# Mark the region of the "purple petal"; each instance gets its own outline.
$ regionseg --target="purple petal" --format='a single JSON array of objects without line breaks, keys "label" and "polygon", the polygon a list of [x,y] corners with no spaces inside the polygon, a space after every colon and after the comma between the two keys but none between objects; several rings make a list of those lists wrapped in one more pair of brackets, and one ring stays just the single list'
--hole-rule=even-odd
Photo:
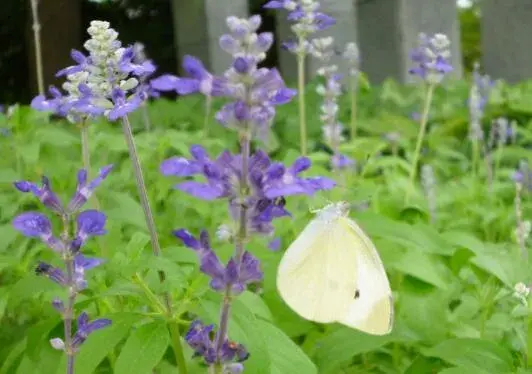
[{"label": "purple petal", "polygon": [[187,78],[178,78],[178,80],[176,83],[175,88],[177,92],[181,95],[186,95],[198,92],[200,91],[200,81],[195,79]]},{"label": "purple petal", "polygon": [[24,235],[30,237],[37,237],[50,236],[52,232],[51,224],[48,218],[44,215],[40,213],[36,212],[28,212],[18,215],[13,221],[14,227]]},{"label": "purple petal", "polygon": [[268,9],[283,9],[284,7],[284,1],[274,0],[272,0],[263,5],[263,8]]},{"label": "purple petal", "polygon": [[201,163],[195,161],[191,161],[186,159],[182,157],[173,157],[166,160],[161,163],[160,168],[161,173],[166,176],[175,176],[182,177],[191,176],[199,173],[202,171],[202,167]]},{"label": "purple petal", "polygon": [[311,164],[311,160],[305,157],[299,157],[290,168],[290,172],[291,172],[296,175],[310,168]]},{"label": "purple petal", "polygon": [[191,195],[198,198],[206,200],[213,200],[223,196],[223,189],[219,187],[192,181],[188,181],[176,185],[176,189],[178,189]]},{"label": "purple petal", "polygon": [[83,238],[87,238],[90,236],[98,236],[106,234],[106,230],[104,229],[106,222],[106,217],[103,213],[96,210],[87,210],[80,213],[77,218],[77,235]]},{"label": "purple petal", "polygon": [[173,75],[166,74],[151,80],[150,82],[150,86],[155,89],[161,91],[172,91],[176,90],[177,84],[179,80],[179,78]]},{"label": "purple petal", "polygon": [[189,76],[197,80],[202,80],[209,76],[209,74],[200,60],[190,55],[183,56],[184,57],[182,66]]},{"label": "purple petal", "polygon": [[100,265],[104,262],[102,259],[94,258],[89,258],[85,257],[81,254],[77,254],[74,259],[75,268],[84,269],[82,270],[87,270],[91,269]]},{"label": "purple petal", "polygon": [[281,239],[278,237],[272,240],[268,243],[268,249],[273,250],[271,251],[276,251],[280,249],[281,243]]},{"label": "purple petal", "polygon": [[177,238],[181,240],[185,246],[192,249],[197,250],[201,249],[201,246],[199,241],[188,231],[184,229],[179,229],[174,231],[173,230],[173,235]]}]

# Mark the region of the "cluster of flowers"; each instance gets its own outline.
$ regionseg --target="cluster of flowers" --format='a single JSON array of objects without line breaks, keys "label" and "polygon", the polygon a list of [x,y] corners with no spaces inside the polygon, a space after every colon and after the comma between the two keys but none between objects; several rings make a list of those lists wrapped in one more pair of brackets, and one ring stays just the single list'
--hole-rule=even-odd
[{"label": "cluster of flowers", "polygon": [[149,96],[154,94],[149,84],[145,83],[147,78],[157,69],[150,60],[146,59],[139,46],[122,47],[121,43],[118,39],[118,34],[106,21],[92,21],[88,31],[91,37],[84,45],[88,55],[74,49],[71,53],[71,57],[77,63],[58,72],[57,77],[65,76],[67,80],[62,87],[68,93],[64,96],[59,89],[53,86],[49,88],[51,98],[40,95],[33,99],[31,106],[35,109],[45,111],[51,111],[70,120],[75,123],[79,123],[85,118],[104,115],[111,120],[116,120],[137,109]]},{"label": "cluster of flowers", "polygon": [[[90,237],[104,235],[105,231],[106,215],[96,210],[81,210],[97,186],[105,179],[112,169],[112,164],[101,169],[98,176],[91,181],[87,181],[87,171],[82,169],[78,173],[77,177],[78,181],[76,191],[68,205],[64,206],[51,188],[48,178],[42,177],[42,187],[28,181],[19,181],[14,184],[19,191],[26,193],[31,193],[40,200],[43,205],[61,218],[63,225],[63,230],[59,237],[53,234],[51,220],[45,215],[38,212],[27,212],[19,215],[13,220],[14,227],[24,235],[31,238],[38,238],[61,257],[65,265],[64,270],[44,262],[39,262],[36,268],[36,273],[47,277],[67,290],[68,294],[67,303],[57,297],[52,303],[53,307],[61,314],[66,323],[70,324],[73,318],[75,297],[88,286],[85,277],[86,271],[100,265],[104,261],[96,258],[87,258],[81,253],[81,249]],[[54,348],[64,350],[71,356],[75,355],[80,346],[93,331],[106,327],[112,322],[107,319],[97,319],[93,321],[89,321],[87,313],[83,312],[78,316],[77,331],[73,336],[66,336],[64,341],[60,338],[51,339],[51,343]],[[72,236],[70,231],[71,222],[75,222],[76,231]],[[70,327],[64,331],[66,335],[70,331]]]}]

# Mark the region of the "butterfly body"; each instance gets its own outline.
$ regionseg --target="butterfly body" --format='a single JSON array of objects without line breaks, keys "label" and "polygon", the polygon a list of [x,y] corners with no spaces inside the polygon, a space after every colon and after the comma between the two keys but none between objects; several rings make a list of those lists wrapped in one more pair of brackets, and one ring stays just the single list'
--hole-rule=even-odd
[{"label": "butterfly body", "polygon": [[322,323],[338,322],[345,325],[371,334],[382,335],[390,333],[393,321],[393,304],[390,286],[386,274],[375,247],[369,238],[355,222],[348,217],[349,203],[342,202],[329,205],[319,211],[317,215],[306,227],[286,251],[279,265],[277,280],[277,286],[282,298],[295,312],[306,319]]}]

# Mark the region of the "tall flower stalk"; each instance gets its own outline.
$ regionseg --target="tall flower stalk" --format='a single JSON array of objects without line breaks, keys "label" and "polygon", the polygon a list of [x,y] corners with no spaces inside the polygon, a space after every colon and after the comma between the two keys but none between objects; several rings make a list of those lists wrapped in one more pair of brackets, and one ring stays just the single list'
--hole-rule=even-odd
[{"label": "tall flower stalk", "polygon": [[222,264],[211,247],[208,232],[203,230],[198,239],[185,229],[175,230],[174,235],[198,255],[201,271],[211,278],[210,287],[223,295],[217,328],[213,325],[204,325],[199,319],[193,322],[186,336],[187,342],[209,367],[209,373],[241,373],[248,353],[244,346],[229,339],[228,329],[232,300],[246,289],[246,285],[262,280],[263,275],[259,262],[246,247],[252,235],[272,236],[274,231],[272,223],[273,219],[291,215],[285,208],[286,203],[285,196],[297,194],[312,194],[318,190],[332,188],[335,182],[324,178],[303,178],[299,174],[310,167],[310,160],[301,156],[289,169],[278,163],[272,162],[264,152],[259,150],[251,153],[250,146],[253,138],[266,139],[275,113],[275,106],[287,103],[295,95],[294,91],[286,88],[281,77],[276,69],[259,68],[258,64],[265,59],[267,50],[272,46],[273,36],[269,33],[256,34],[262,19],[256,14],[248,19],[229,17],[227,22],[230,32],[219,39],[221,47],[233,56],[232,66],[225,72],[224,77],[215,78],[223,88],[224,95],[232,100],[216,114],[217,121],[225,127],[235,131],[240,145],[240,152],[235,155],[226,150],[215,159],[211,159],[204,149],[197,145],[191,147],[192,159],[174,157],[162,162],[161,171],[166,176],[186,177],[199,174],[206,178],[206,182],[187,181],[177,184],[177,189],[204,200],[226,199],[233,226],[223,228],[223,237],[232,239],[235,246],[233,255],[226,265]]},{"label": "tall flower stalk", "polygon": [[39,96],[44,94],[44,83],[43,70],[41,38],[41,25],[39,19],[39,14],[38,10],[39,0],[30,0],[32,15],[33,23],[32,27],[34,36],[35,59],[37,78]]},{"label": "tall flower stalk", "polygon": [[[13,222],[14,227],[24,235],[31,238],[38,238],[61,257],[64,265],[64,270],[44,262],[39,262],[35,270],[37,274],[45,276],[65,289],[67,293],[66,301],[59,298],[54,299],[51,306],[62,315],[64,323],[64,338],[54,338],[50,341],[53,348],[64,351],[67,357],[67,363],[66,374],[73,374],[75,357],[81,345],[91,333],[112,323],[107,319],[97,319],[90,322],[88,315],[84,312],[77,317],[77,330],[74,334],[72,326],[75,315],[74,307],[77,295],[86,288],[85,271],[100,265],[104,261],[96,258],[87,258],[81,253],[81,249],[90,237],[104,235],[105,231],[106,215],[96,210],[81,210],[96,188],[107,176],[112,168],[110,164],[100,170],[98,177],[91,181],[87,182],[87,170],[83,169],[79,171],[77,177],[78,181],[76,192],[67,206],[63,205],[52,190],[48,178],[42,177],[42,187],[28,181],[21,181],[15,182],[15,188],[22,192],[31,193],[40,200],[43,205],[60,218],[62,225],[62,231],[58,237],[52,233],[52,224],[48,217],[38,212],[29,212],[23,213],[16,217]],[[70,228],[75,225],[75,232]]]},{"label": "tall flower stalk", "polygon": [[513,178],[515,185],[515,196],[514,203],[516,222],[516,226],[515,235],[520,249],[521,255],[524,261],[528,263],[528,252],[526,246],[526,241],[528,234],[525,222],[523,219],[522,196],[523,184],[525,177],[522,172],[518,170],[514,173]]},{"label": "tall flower stalk", "polygon": [[323,102],[320,108],[320,118],[323,124],[323,137],[326,144],[331,148],[333,155],[331,159],[331,168],[337,173],[346,168],[354,166],[354,161],[340,153],[340,145],[345,139],[343,135],[343,126],[338,119],[338,110],[339,112],[338,99],[342,93],[341,81],[342,76],[337,73],[338,69],[337,65],[331,64],[331,59],[334,54],[333,45],[334,41],[332,37],[325,37],[327,38],[314,39],[311,44],[310,50],[313,57],[321,61],[323,66],[318,69],[317,74],[324,78],[324,83],[317,85],[317,93],[323,97]]},{"label": "tall flower stalk", "polygon": [[426,164],[421,167],[421,178],[425,196],[427,203],[429,212],[430,222],[433,226],[436,222],[437,216],[437,207],[435,185],[436,187],[436,182],[433,169],[431,165]]},{"label": "tall flower stalk", "polygon": [[405,201],[407,204],[415,182],[417,173],[419,158],[426,130],[430,108],[435,87],[440,84],[445,76],[452,71],[452,67],[449,61],[451,56],[450,51],[450,42],[447,36],[443,34],[435,34],[432,38],[422,33],[419,36],[419,46],[411,54],[411,58],[415,66],[409,70],[410,73],[419,77],[423,80],[425,87],[424,103],[420,123],[420,127],[412,160],[411,169],[409,175],[409,186],[406,193]]},{"label": "tall flower stalk", "polygon": [[360,59],[359,50],[356,43],[352,42],[346,44],[343,54],[344,59],[348,62],[348,70],[349,88],[351,109],[350,130],[351,140],[355,140],[357,133],[357,103],[358,81],[360,70]]},{"label": "tall flower stalk", "polygon": [[489,76],[479,74],[479,66],[477,62],[474,67],[473,78],[468,101],[470,118],[469,136],[472,146],[472,171],[473,175],[477,175],[482,149],[482,145],[484,141],[484,132],[482,128],[482,118],[484,114],[484,109],[489,97],[489,93],[492,83]]},{"label": "tall flower stalk", "polygon": [[317,32],[328,28],[335,24],[335,20],[323,13],[319,12],[320,5],[317,0],[270,0],[263,7],[267,9],[284,9],[288,11],[288,20],[294,22],[291,28],[295,35],[295,40],[286,41],[283,45],[285,48],[296,55],[298,75],[298,100],[300,131],[300,143],[301,153],[303,156],[307,154],[307,127],[305,93],[306,67],[306,59],[310,46],[310,37]]},{"label": "tall flower stalk", "polygon": [[[155,67],[151,61],[137,56],[138,49],[133,46],[123,48],[115,30],[111,28],[109,22],[99,21],[92,21],[87,31],[91,37],[83,44],[88,54],[73,50],[71,55],[77,64],[59,71],[58,76],[66,76],[68,81],[62,85],[69,95],[63,96],[55,87],[51,91],[53,98],[48,100],[42,95],[33,100],[32,105],[39,109],[48,109],[64,115],[76,122],[89,117],[103,116],[112,121],[120,120],[132,165],[141,203],[151,240],[152,251],[155,256],[161,256],[161,250],[152,211],[149,201],[139,157],[136,149],[128,114],[138,109],[150,95],[152,87],[145,83],[147,77],[155,71]],[[170,292],[166,292],[164,298],[174,352],[181,373],[186,373],[186,367],[180,340],[178,326],[175,320]],[[165,274],[161,269],[158,273],[161,283],[165,281]]]}]

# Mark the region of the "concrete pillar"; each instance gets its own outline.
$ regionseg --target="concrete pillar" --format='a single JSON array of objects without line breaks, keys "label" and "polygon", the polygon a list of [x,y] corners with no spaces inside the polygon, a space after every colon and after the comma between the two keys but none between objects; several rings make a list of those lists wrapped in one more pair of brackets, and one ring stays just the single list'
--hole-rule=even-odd
[{"label": "concrete pillar", "polygon": [[532,2],[528,0],[484,0],[481,4],[482,18],[481,16],[482,60],[483,70],[495,79],[503,79],[512,83],[532,78],[532,41],[530,37],[532,33]]},{"label": "concrete pillar", "polygon": [[229,31],[226,24],[226,18],[230,16],[248,17],[248,0],[172,0],[175,45],[178,55],[179,72],[181,72],[181,65],[182,57],[187,54],[192,55],[202,60],[210,71],[216,74],[221,74],[228,68],[232,61],[232,57],[221,49],[218,42],[220,36]]},{"label": "concrete pillar", "polygon": [[462,77],[463,72],[461,60],[459,20],[457,14],[456,2],[449,0],[373,0],[358,2],[358,37],[361,54],[361,69],[368,74],[372,83],[379,83],[389,77],[396,79],[402,82],[409,82],[413,79],[408,73],[408,69],[412,66],[409,58],[410,51],[417,45],[419,32],[423,32],[427,34],[442,33],[446,34],[451,41],[452,64],[454,68],[453,77]]}]

